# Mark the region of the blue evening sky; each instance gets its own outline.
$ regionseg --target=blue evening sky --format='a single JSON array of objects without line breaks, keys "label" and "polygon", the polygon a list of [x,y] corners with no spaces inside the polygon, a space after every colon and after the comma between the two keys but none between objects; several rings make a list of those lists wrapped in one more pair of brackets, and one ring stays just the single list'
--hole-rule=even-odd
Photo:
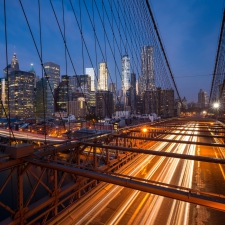
[{"label": "blue evening sky", "polygon": [[181,97],[186,97],[188,101],[197,101],[197,94],[201,88],[209,94],[211,86],[212,76],[217,48],[223,12],[224,0],[190,0],[186,1],[182,0],[151,0],[151,3],[161,36],[172,68]]},{"label": "blue evening sky", "polygon": [[[197,101],[197,95],[200,88],[209,93],[211,85],[212,75],[218,42],[224,4],[224,0],[191,0],[187,1],[181,0],[151,0],[150,2],[166,51],[181,97],[186,97],[188,101]],[[77,55],[81,56],[82,50],[81,39],[75,19],[68,0],[65,0],[66,37],[75,70],[70,62],[68,64],[68,75],[82,74],[85,67],[97,67],[98,62],[102,61],[103,57],[101,51],[106,52],[107,61],[112,62],[108,64],[112,78],[116,75],[118,80],[120,80],[119,73],[120,68],[115,68],[109,46],[105,46],[97,47],[97,60],[95,56],[93,33],[84,4],[81,5],[82,11],[82,25],[83,31],[88,48],[91,60],[84,46],[84,66],[82,57],[77,57]],[[7,8],[8,47],[9,63],[10,63],[13,53],[16,52],[19,62],[21,70],[29,70],[30,63],[34,63],[34,67],[38,75],[41,76],[41,68],[39,59],[32,40],[18,0],[6,0]],[[43,23],[42,25],[43,45],[43,62],[52,61],[61,65],[61,75],[66,74],[64,51],[64,46],[49,1],[45,0],[41,0],[42,8],[41,10]],[[36,41],[39,49],[38,15],[37,0],[22,0]],[[5,52],[4,25],[4,21],[3,0],[0,0],[0,67],[1,71],[0,76],[3,76],[3,69],[6,65]],[[61,0],[53,0],[54,6],[60,20],[60,24],[62,27],[62,11]],[[96,26],[96,32],[100,34],[104,32],[101,26]],[[117,50],[116,57],[118,66],[121,58]],[[79,7],[74,7],[79,21]],[[92,6],[90,0],[86,0],[89,10]],[[95,15],[96,23],[100,23],[99,15]],[[109,31],[110,43],[113,43],[112,34]],[[104,43],[104,35],[99,36],[101,42]],[[121,49],[123,55],[125,53],[123,46]],[[71,2],[78,4],[79,0]],[[114,81],[109,79],[109,82]],[[100,0],[95,1],[100,2]]]}]

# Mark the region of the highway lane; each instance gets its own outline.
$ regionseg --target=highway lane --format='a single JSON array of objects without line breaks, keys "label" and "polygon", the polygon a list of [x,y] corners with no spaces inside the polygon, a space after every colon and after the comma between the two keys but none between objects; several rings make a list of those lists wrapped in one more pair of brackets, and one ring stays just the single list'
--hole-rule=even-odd
[{"label": "highway lane", "polygon": [[[137,203],[136,199],[144,193],[141,192],[111,185],[109,186],[112,187],[117,188],[115,193],[115,189],[107,189],[107,195],[103,195],[99,197],[100,201],[99,202],[95,202],[93,208],[91,202],[90,202],[76,210],[76,213],[72,215],[74,221],[73,224],[99,224],[97,223],[106,224],[128,224],[122,219],[127,217],[126,214],[135,215],[131,213],[127,213],[127,209],[132,208],[133,204]],[[165,173],[172,174],[175,169],[180,159],[170,159],[163,157],[148,156],[144,156],[146,160],[143,161],[141,157],[142,165],[139,160],[138,167],[135,164],[131,170],[135,173],[130,173],[133,177],[137,170],[137,175],[139,177],[150,179],[156,172],[161,167],[166,168],[160,173],[158,174],[159,178],[165,176]],[[185,144],[181,149],[180,144],[158,143],[154,145],[154,149],[161,151],[184,152],[185,148]],[[84,216],[80,217],[78,212],[83,212],[84,210],[87,212]],[[174,138],[174,135],[167,135],[166,139],[167,138]],[[176,136],[176,139],[182,139],[187,137]],[[171,160],[175,162],[172,168],[171,167]],[[69,224],[69,221],[67,219],[66,223],[60,223],[63,224]],[[149,199],[145,195],[142,199]],[[171,175],[166,178],[168,179],[172,179]],[[152,198],[153,198],[151,194],[146,194]],[[137,208],[141,208],[139,204],[137,204]],[[152,204],[155,202],[157,201],[155,199]],[[173,169],[168,170],[170,167]],[[134,219],[138,218],[133,216]],[[165,163],[168,167],[165,167]],[[107,197],[110,195],[112,197]],[[140,174],[138,171],[141,171]]]},{"label": "highway lane", "polygon": [[[80,204],[65,220],[58,221],[57,224],[148,224],[193,224],[201,225],[206,223],[211,224],[224,224],[225,218],[225,213],[214,210],[204,207],[171,199],[121,187],[110,184],[106,184],[103,189],[92,193],[84,204]],[[225,167],[221,165],[217,164],[198,162],[187,160],[141,155],[137,161],[131,163],[129,168],[122,172],[125,174],[172,184],[195,189],[207,192],[225,194],[224,188],[225,182]],[[151,149],[153,148],[159,151],[164,151],[196,155],[224,158],[225,153],[225,149],[181,144],[156,143]],[[182,136],[167,135],[166,138],[174,138],[182,140],[203,141],[208,142],[209,140],[205,138],[199,138],[187,136]],[[192,126],[197,125],[197,123],[193,123],[189,125]],[[182,130],[188,129],[188,125]],[[200,129],[196,126],[196,132]],[[210,141],[218,142],[218,140],[212,140]]]},{"label": "highway lane", "polygon": [[[16,139],[33,140],[37,141],[41,141],[43,142],[45,138],[45,136],[40,134],[36,134],[25,132],[17,131],[13,131],[14,136]],[[56,138],[48,136],[46,136],[46,140],[48,141],[61,142],[67,140],[64,138]],[[9,130],[3,129],[0,128],[0,136],[5,137],[9,137]],[[11,133],[11,138],[13,137]]]},{"label": "highway lane", "polygon": [[[103,223],[108,224],[188,224],[187,216],[188,212],[188,207],[186,207],[187,203],[181,202],[179,207],[176,200],[172,200],[160,196],[152,195],[148,193],[143,194],[142,192],[136,191],[138,194],[133,199],[133,196],[129,196],[135,206],[130,204],[124,210],[122,206],[117,209],[112,216],[111,214],[111,219]],[[161,181],[161,182],[170,183],[174,176],[174,174],[180,161],[179,159],[166,159],[161,157],[160,160],[162,160],[160,167],[158,167],[154,174],[154,180]],[[182,186],[190,187],[190,181],[192,178],[192,173],[184,174],[185,169],[179,174],[182,178],[178,184]],[[179,144],[175,146],[172,144],[170,151],[181,153],[186,153],[186,146]],[[179,213],[177,218],[172,214],[176,214],[177,210]],[[153,179],[153,173],[149,178]],[[163,216],[160,215],[159,218],[157,218],[159,214],[163,214]],[[187,137],[184,137],[183,140],[188,139]],[[138,199],[139,195],[143,197]],[[170,203],[170,207],[168,207],[168,203]],[[119,213],[121,216],[117,217]],[[141,202],[141,207],[139,203],[139,202]],[[180,223],[182,219],[183,223]],[[176,182],[172,184],[177,184]],[[93,220],[93,224],[95,223]]]},{"label": "highway lane", "polygon": [[[225,196],[225,165],[216,164],[201,162],[195,162],[195,176],[193,180],[193,188],[198,190],[203,191],[220,194]],[[202,206],[194,206],[192,209],[192,213],[196,215],[192,222],[198,225],[204,224],[217,225],[224,225],[225,217],[225,213]],[[219,158],[225,158],[225,148],[215,148],[204,146],[197,146],[197,150],[196,154],[201,156],[205,156]],[[198,141],[209,141],[217,143],[222,143],[218,139],[214,138],[209,139],[201,137],[202,138],[198,138]]]}]

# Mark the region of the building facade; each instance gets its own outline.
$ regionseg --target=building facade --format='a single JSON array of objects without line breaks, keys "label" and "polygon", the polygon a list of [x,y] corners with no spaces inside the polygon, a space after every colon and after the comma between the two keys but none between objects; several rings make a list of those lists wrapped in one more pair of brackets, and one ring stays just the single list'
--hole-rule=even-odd
[{"label": "building facade", "polygon": [[74,115],[76,118],[79,117],[85,118],[87,112],[87,108],[85,102],[85,98],[81,97],[80,97],[75,101],[71,101],[67,102],[67,108],[68,114]]},{"label": "building facade", "polygon": [[107,117],[111,118],[114,111],[113,97],[113,93],[109,91],[97,91],[96,94],[96,116],[103,118]]},{"label": "building facade", "polygon": [[47,109],[47,94],[46,90],[47,90],[48,83],[46,78],[42,78],[37,82],[36,83],[36,87],[35,104],[35,113],[36,117],[42,118],[46,115]]},{"label": "building facade", "polygon": [[67,79],[62,79],[58,86],[54,91],[55,102],[54,107],[54,112],[67,112],[67,103],[69,100],[69,94],[68,96],[69,90],[69,85],[68,87],[69,80]]},{"label": "building facade", "polygon": [[141,52],[141,75],[139,81],[139,93],[143,95],[144,91],[148,91],[155,90],[155,86],[154,67],[154,51],[153,46],[143,46]]},{"label": "building facade", "polygon": [[100,63],[99,64],[99,73],[98,86],[98,90],[104,91],[108,91],[108,71],[107,64],[104,62]]},{"label": "building facade", "polygon": [[46,115],[48,116],[52,116],[54,113],[54,107],[55,103],[54,96],[54,88],[55,90],[58,86],[60,81],[60,67],[59,65],[52,62],[47,62],[43,64],[45,74],[45,78],[46,78],[48,84],[45,89],[47,96],[46,103],[47,101]]},{"label": "building facade", "polygon": [[[12,58],[11,64],[7,66],[4,70],[4,77],[6,78],[1,79],[1,93],[2,103],[7,114],[10,112],[11,117],[23,118],[34,117],[34,103],[35,81],[35,74],[32,72],[21,71],[19,68],[19,63],[15,52]],[[0,114],[5,117],[4,109]]]},{"label": "building facade", "polygon": [[90,76],[91,80],[91,84],[90,91],[91,91],[95,92],[96,90],[96,79],[95,72],[94,68],[86,68],[85,73]]},{"label": "building facade", "polygon": [[10,115],[13,117],[24,118],[33,117],[34,115],[34,84],[35,78],[34,74],[29,72],[23,71],[12,71],[8,76],[8,83],[9,97]]},{"label": "building facade", "polygon": [[155,113],[158,116],[165,118],[173,117],[174,115],[175,108],[174,95],[174,91],[173,89],[169,89],[163,90],[160,88],[155,89],[157,90],[149,91],[145,91],[144,96],[144,113],[147,114]]},{"label": "building facade", "polygon": [[198,102],[199,108],[204,108],[208,106],[207,101],[207,94],[205,90],[204,92],[201,88],[198,94]]},{"label": "building facade", "polygon": [[123,96],[122,101],[126,106],[128,104],[127,93],[127,92],[129,89],[131,85],[130,78],[130,59],[128,55],[124,55],[122,58],[121,63],[122,64],[121,83],[123,92]]}]

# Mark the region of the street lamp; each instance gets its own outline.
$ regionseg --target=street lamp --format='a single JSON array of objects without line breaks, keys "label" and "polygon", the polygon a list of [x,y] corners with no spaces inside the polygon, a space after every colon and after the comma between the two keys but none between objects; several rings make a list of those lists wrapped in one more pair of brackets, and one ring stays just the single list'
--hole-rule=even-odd
[{"label": "street lamp", "polygon": [[216,114],[216,120],[218,116],[218,112],[220,105],[218,102],[216,102],[213,104],[213,108],[217,111]]},{"label": "street lamp", "polygon": [[219,108],[219,104],[220,103],[216,102],[213,104],[213,108],[218,109]]},{"label": "street lamp", "polygon": [[142,130],[145,134],[147,132],[147,128],[143,128]]}]

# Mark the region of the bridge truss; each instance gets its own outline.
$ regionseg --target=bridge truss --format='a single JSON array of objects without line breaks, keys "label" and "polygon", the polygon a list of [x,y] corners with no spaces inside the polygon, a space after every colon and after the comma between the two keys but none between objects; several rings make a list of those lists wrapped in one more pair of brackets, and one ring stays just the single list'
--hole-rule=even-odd
[{"label": "bridge truss", "polygon": [[[86,196],[94,188],[99,187],[105,182],[119,185],[175,199],[206,206],[219,210],[225,211],[225,198],[223,196],[182,187],[134,177],[125,175],[121,172],[124,167],[132,163],[136,160],[143,154],[147,154],[207,162],[225,164],[225,160],[199,156],[163,152],[151,150],[151,146],[155,141],[166,142],[175,142],[183,144],[205,145],[217,147],[225,147],[222,140],[224,139],[224,128],[221,126],[211,126],[209,130],[205,128],[205,132],[214,132],[215,136],[221,141],[221,144],[173,140],[160,137],[158,135],[173,133],[173,130],[183,126],[188,121],[182,121],[173,120],[165,122],[157,123],[153,125],[145,124],[147,132],[143,132],[141,127],[133,127],[122,130],[116,134],[107,134],[99,137],[89,138],[78,141],[67,141],[63,143],[44,146],[34,149],[33,153],[23,157],[8,154],[7,148],[2,152],[0,165],[1,181],[0,191],[2,198],[0,205],[4,211],[9,217],[0,223],[5,224],[32,224],[35,222],[40,221],[44,224],[53,220],[61,216],[75,207],[78,201]],[[193,131],[197,128],[188,128]],[[23,148],[17,150],[23,152]]]}]

